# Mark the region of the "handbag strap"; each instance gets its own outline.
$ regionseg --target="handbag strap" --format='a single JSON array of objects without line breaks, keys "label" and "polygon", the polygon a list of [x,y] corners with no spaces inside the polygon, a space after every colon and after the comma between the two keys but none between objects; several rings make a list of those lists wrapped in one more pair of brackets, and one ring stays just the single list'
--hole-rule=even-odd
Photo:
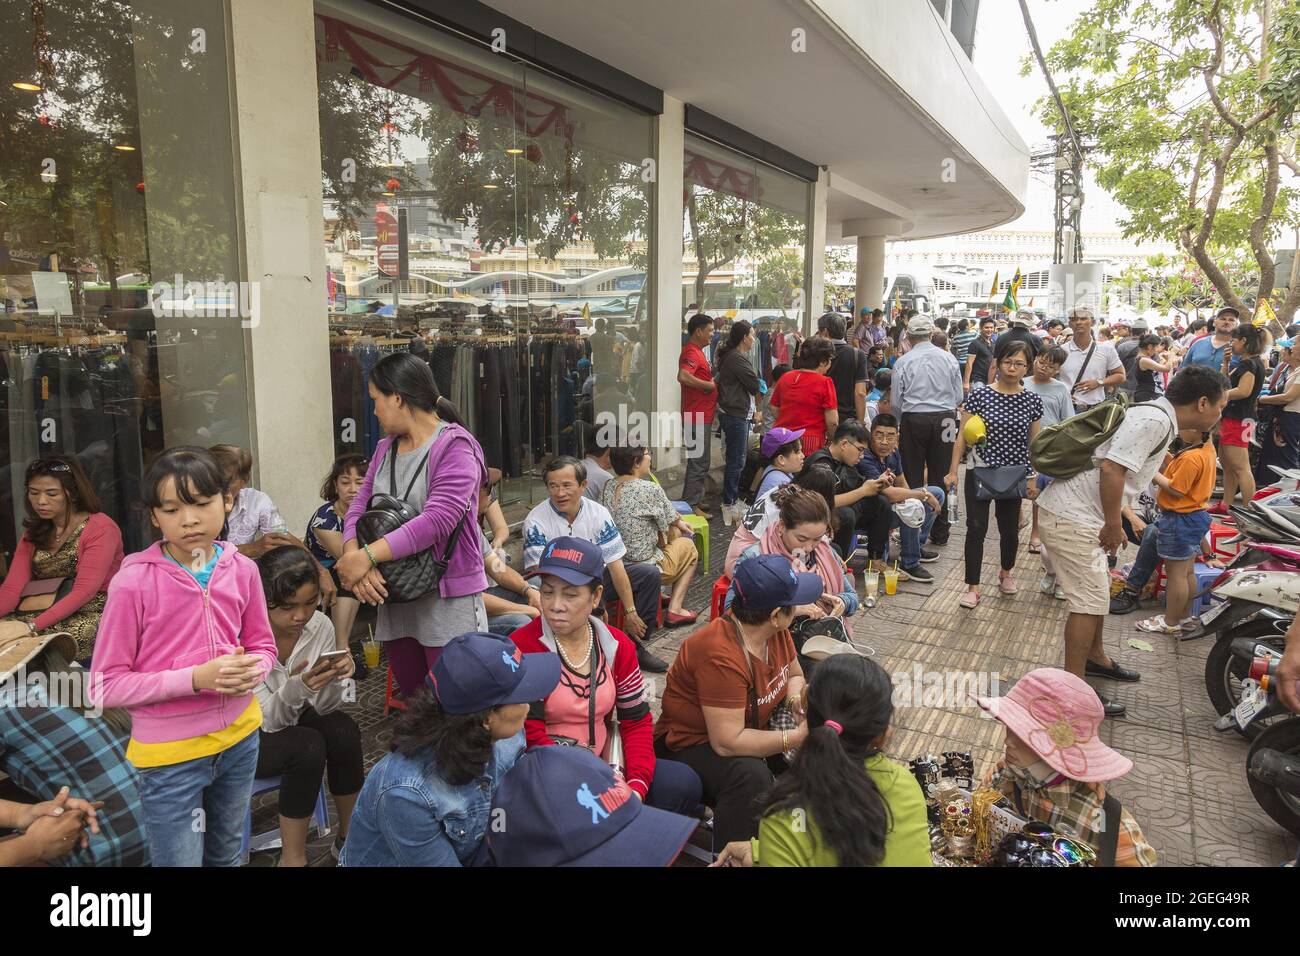
[{"label": "handbag strap", "polygon": [[747,720],[746,727],[750,726],[748,722],[751,718],[753,723],[751,729],[759,729],[759,714],[756,690],[756,678],[750,654],[745,645],[738,626],[729,614],[724,620],[730,623],[748,669],[749,677],[748,693]]},{"label": "handbag strap", "polygon": [[[400,499],[405,501],[413,489],[416,481],[427,466],[432,449],[432,445],[425,452],[404,493]],[[395,469],[397,453],[397,442],[396,439],[390,447],[389,465],[391,494],[397,495],[397,485]]]},{"label": "handbag strap", "polygon": [[588,713],[589,747],[594,753],[596,740],[595,734],[596,706],[595,702],[602,663],[600,643],[594,632],[594,625],[589,623],[592,644],[591,663],[589,674]]}]

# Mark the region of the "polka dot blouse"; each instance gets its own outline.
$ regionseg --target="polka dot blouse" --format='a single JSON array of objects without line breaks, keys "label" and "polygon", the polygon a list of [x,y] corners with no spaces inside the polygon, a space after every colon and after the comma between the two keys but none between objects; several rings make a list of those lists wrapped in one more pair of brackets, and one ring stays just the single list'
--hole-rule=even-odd
[{"label": "polka dot blouse", "polygon": [[987,440],[978,448],[978,455],[983,464],[992,467],[1029,464],[1029,430],[1032,423],[1042,417],[1044,408],[1040,395],[1025,389],[1014,395],[1006,395],[989,386],[975,388],[962,404],[963,409],[982,418],[986,426]]}]

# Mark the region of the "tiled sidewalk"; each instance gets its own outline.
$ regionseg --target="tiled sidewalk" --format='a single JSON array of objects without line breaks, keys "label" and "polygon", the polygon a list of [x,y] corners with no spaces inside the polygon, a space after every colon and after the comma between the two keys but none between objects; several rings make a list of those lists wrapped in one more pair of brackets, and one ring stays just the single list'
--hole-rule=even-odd
[{"label": "tiled sidewalk", "polygon": [[[1100,689],[1128,705],[1128,717],[1103,722],[1104,739],[1134,761],[1134,770],[1114,785],[1114,792],[1133,813],[1165,865],[1274,865],[1296,854],[1296,841],[1262,813],[1247,787],[1245,772],[1246,740],[1234,734],[1220,734],[1212,728],[1215,717],[1204,688],[1203,667],[1210,645],[1208,641],[1174,642],[1133,630],[1140,612],[1107,620],[1106,641],[1111,653],[1144,675],[1138,684],[1110,684]],[[991,528],[985,550],[984,599],[975,611],[962,610],[964,526],[957,526],[937,563],[926,566],[935,574],[935,585],[900,584],[898,594],[857,615],[854,640],[875,650],[875,657],[891,674],[910,673],[918,663],[923,671],[994,672],[1009,683],[1037,666],[1061,666],[1065,605],[1039,592],[1040,560],[1022,547],[1015,576],[1021,593],[1011,598],[1000,595],[996,588],[997,530]],[[898,760],[955,749],[973,751],[979,775],[989,768],[1003,747],[1002,727],[972,704],[954,710],[927,706],[899,708],[888,752]],[[383,718],[384,674],[381,669],[359,684],[358,704],[349,708],[362,727],[367,771],[390,747],[394,717]],[[721,570],[731,532],[717,519],[711,524],[711,569],[694,581],[687,604],[706,617],[712,585]],[[692,628],[662,632],[653,649],[668,660]],[[309,854],[316,865],[329,865],[329,838],[313,841]],[[256,829],[275,826],[273,803],[263,800]],[[657,713],[664,675],[647,675]],[[1141,637],[1154,647],[1150,653],[1127,647],[1131,637]],[[257,854],[253,864],[274,864],[274,854]]]}]

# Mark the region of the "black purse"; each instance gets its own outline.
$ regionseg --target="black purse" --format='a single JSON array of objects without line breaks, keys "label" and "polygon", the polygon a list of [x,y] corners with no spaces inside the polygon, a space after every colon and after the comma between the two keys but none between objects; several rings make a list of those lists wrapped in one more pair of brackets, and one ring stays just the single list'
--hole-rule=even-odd
[{"label": "black purse", "polygon": [[[437,588],[446,569],[468,515],[471,503],[467,503],[465,512],[449,536],[440,560],[435,557],[431,548],[394,561],[378,564],[388,594],[385,603],[407,603],[423,597]],[[429,451],[425,455],[401,498],[396,497],[396,443],[390,447],[390,485],[394,494],[373,494],[356,526],[356,538],[363,546],[375,543],[419,515],[406,500],[418,479],[427,467]]]},{"label": "black purse", "polygon": [[975,498],[980,501],[1022,499],[1027,496],[1027,486],[1028,468],[1022,464],[1009,466],[976,466],[971,469],[975,490]]}]

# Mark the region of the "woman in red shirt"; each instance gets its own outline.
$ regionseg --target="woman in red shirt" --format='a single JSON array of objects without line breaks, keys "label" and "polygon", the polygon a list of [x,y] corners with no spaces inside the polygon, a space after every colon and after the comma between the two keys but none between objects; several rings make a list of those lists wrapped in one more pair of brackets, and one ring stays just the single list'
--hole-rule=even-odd
[{"label": "woman in red shirt", "polygon": [[803,429],[803,451],[807,457],[825,445],[825,436],[833,433],[838,424],[838,402],[834,382],[826,375],[834,356],[834,347],[830,341],[822,338],[813,338],[804,342],[795,361],[795,369],[779,378],[770,400],[771,406],[779,410],[773,426],[794,430]]},{"label": "woman in red shirt", "polygon": [[[538,564],[541,615],[510,636],[524,654],[547,652],[559,654],[561,664],[560,682],[545,700],[531,705],[524,727],[528,748],[558,744],[586,747],[610,763],[617,763],[630,789],[648,805],[686,815],[696,813],[703,789],[696,772],[684,764],[668,761],[657,765],[653,748],[653,719],[637,658],[636,646],[621,630],[609,626],[593,612],[602,606],[605,564],[599,546],[586,540],[564,536],[549,541]],[[616,712],[623,757],[610,754],[610,722]]]},{"label": "woman in red shirt", "polygon": [[17,546],[11,568],[0,590],[0,617],[10,616],[19,608],[24,587],[34,581],[61,579],[65,584],[55,592],[48,592],[45,600],[55,599],[43,611],[26,613],[19,611],[17,616],[35,632],[56,627],[77,639],[79,661],[91,658],[98,624],[104,607],[108,585],[123,561],[123,539],[119,528],[109,516],[103,513],[97,496],[76,458],[50,455],[30,462],[25,477],[27,518],[24,522],[25,532]]}]

